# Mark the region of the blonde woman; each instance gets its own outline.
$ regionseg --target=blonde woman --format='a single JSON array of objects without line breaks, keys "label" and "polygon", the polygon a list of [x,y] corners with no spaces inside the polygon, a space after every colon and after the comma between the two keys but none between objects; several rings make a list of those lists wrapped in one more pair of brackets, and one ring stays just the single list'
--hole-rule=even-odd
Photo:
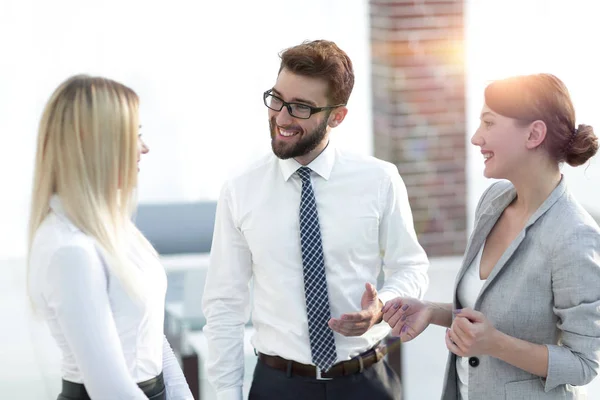
[{"label": "blonde woman", "polygon": [[62,353],[62,390],[58,400],[143,399],[166,400],[193,399],[183,374],[163,333],[163,323],[166,276],[153,248],[131,222],[140,156],[149,151],[138,135],[138,97],[130,88],[109,79],[85,76],[74,76],[60,85],[47,103],[41,120],[38,138],[30,219],[29,270],[28,282],[30,294],[35,310],[43,315]]}]

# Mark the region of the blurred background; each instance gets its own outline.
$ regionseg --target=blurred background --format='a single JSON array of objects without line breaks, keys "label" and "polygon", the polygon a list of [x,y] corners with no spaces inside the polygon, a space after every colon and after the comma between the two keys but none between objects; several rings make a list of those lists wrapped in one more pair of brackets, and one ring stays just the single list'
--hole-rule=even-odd
[{"label": "blurred background", "polygon": [[[279,65],[278,52],[305,40],[330,39],[346,51],[354,63],[356,82],[345,123],[333,131],[333,139],[341,147],[395,162],[406,183],[420,240],[432,260],[428,300],[449,301],[479,195],[491,182],[482,176],[483,158],[469,141],[478,124],[485,85],[492,80],[516,74],[547,72],[557,75],[570,89],[577,113],[577,121],[600,128],[597,95],[600,91],[596,60],[600,55],[598,13],[600,6],[588,0],[400,0],[208,1],[174,0],[167,2],[132,0],[0,0],[0,172],[2,187],[0,206],[0,393],[11,393],[10,399],[55,399],[60,387],[59,356],[43,323],[30,316],[24,295],[24,255],[37,125],[45,102],[59,83],[75,73],[101,74],[132,87],[141,97],[142,133],[151,153],[142,158],[139,189],[140,208],[135,220],[163,256],[169,276],[166,330],[198,397],[212,399],[211,389],[204,379],[201,295],[202,284],[210,246],[215,202],[222,184],[227,177],[270,149],[267,114],[260,95],[274,84]],[[433,327],[416,340],[401,347],[401,367],[405,400],[439,399],[446,358],[442,328]],[[597,157],[583,167],[563,169],[572,191],[591,214],[600,217],[600,169]],[[590,398],[600,398],[600,382],[589,384]],[[249,348],[247,359],[247,385],[255,360]]]}]

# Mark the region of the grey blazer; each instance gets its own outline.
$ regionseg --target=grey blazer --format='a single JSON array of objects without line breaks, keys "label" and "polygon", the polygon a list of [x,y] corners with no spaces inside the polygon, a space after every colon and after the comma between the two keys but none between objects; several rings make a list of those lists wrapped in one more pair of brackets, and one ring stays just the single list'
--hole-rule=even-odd
[{"label": "grey blazer", "polygon": [[[600,229],[596,223],[571,195],[564,178],[529,220],[524,228],[506,250],[492,270],[477,299],[475,309],[482,312],[498,330],[506,334],[529,342],[547,345],[549,353],[548,378],[543,379],[490,356],[472,357],[469,361],[469,400],[568,399],[586,399],[584,392],[576,386],[588,384],[598,374],[600,359]],[[461,308],[456,295],[456,289],[466,270],[480,249],[489,233],[504,210],[517,195],[511,182],[500,181],[491,185],[482,196],[476,211],[475,227],[468,243],[463,262],[454,286],[454,308]],[[459,398],[456,371],[456,355],[449,353],[442,395],[442,400],[455,400]]]}]

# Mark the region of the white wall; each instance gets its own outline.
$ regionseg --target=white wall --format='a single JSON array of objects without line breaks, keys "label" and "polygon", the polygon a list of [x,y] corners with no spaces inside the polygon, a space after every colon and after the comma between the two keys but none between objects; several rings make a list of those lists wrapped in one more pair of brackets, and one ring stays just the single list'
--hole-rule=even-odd
[{"label": "white wall", "polygon": [[[600,89],[600,70],[597,60],[600,55],[600,47],[597,42],[600,37],[600,25],[597,18],[600,10],[600,4],[589,0],[519,0],[467,0],[466,32],[467,42],[467,141],[477,128],[486,82],[511,75],[544,72],[553,73],[565,82],[570,91],[577,114],[577,122],[591,125],[596,128],[596,134],[600,135],[600,106],[597,99]],[[600,214],[600,162],[596,156],[588,165],[575,168],[565,166],[563,170],[574,193],[582,204],[591,211]],[[477,148],[468,143],[468,178],[470,227],[478,198],[490,183],[483,177],[483,159]]]},{"label": "white wall", "polygon": [[226,176],[260,154],[270,151],[267,111],[262,102],[262,93],[274,84],[279,64],[278,51],[305,40],[323,38],[334,40],[354,61],[356,82],[345,123],[334,131],[340,145],[365,154],[371,154],[370,69],[368,34],[368,9],[366,0],[308,0],[292,2],[274,0],[184,1],[157,2],[138,0],[89,1],[85,0],[3,0],[0,4],[0,166],[3,188],[0,198],[0,258],[23,257],[37,125],[45,102],[58,84],[72,74],[81,73],[99,74],[121,81],[136,90],[141,97],[142,131],[151,151],[141,162],[140,201],[188,201],[200,199],[215,199]]},{"label": "white wall", "polygon": [[[152,150],[141,163],[140,193],[142,201],[215,199],[225,176],[260,154],[270,151],[266,113],[260,97],[263,91],[273,85],[278,66],[278,51],[307,39],[328,38],[337,42],[354,59],[356,84],[346,122],[334,131],[340,145],[369,155],[372,151],[368,0],[306,0],[302,3],[271,0],[194,1],[174,0],[168,4],[137,0],[80,1],[76,0],[3,0],[0,4],[0,166],[3,188],[0,198],[0,259],[23,256],[36,130],[42,108],[53,89],[65,78],[79,72],[105,75],[133,87],[141,97],[143,133]],[[551,72],[563,79],[571,91],[578,114],[578,122],[595,125],[600,133],[600,116],[596,98],[600,90],[599,66],[593,61],[600,53],[598,25],[596,18],[600,5],[582,0],[526,0],[467,0],[466,26],[467,84],[467,142],[476,128],[486,82],[519,73]],[[595,158],[588,167],[564,168],[574,192],[586,207],[600,214],[600,165]],[[471,219],[477,200],[489,183],[482,175],[483,164],[476,148],[468,144],[468,214]]]}]

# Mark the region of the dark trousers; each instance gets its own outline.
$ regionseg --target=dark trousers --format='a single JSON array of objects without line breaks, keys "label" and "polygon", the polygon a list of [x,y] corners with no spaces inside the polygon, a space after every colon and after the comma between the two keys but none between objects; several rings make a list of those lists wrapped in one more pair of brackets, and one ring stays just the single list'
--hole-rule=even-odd
[{"label": "dark trousers", "polygon": [[314,378],[295,376],[288,377],[286,372],[267,366],[259,360],[256,366],[249,395],[249,400],[376,400],[402,400],[400,379],[384,359],[376,363],[361,373],[335,378],[331,380],[318,380]]}]

